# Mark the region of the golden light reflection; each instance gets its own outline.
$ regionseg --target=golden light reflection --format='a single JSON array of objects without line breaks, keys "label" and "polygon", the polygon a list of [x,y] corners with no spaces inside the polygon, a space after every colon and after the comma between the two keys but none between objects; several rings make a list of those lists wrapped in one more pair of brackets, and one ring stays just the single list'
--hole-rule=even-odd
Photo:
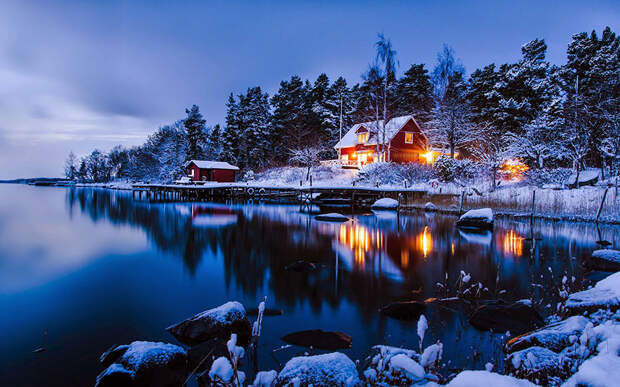
[{"label": "golden light reflection", "polygon": [[524,238],[518,235],[514,230],[509,230],[504,236],[503,245],[505,254],[506,253],[512,254],[516,256],[521,256],[523,251],[523,242]]},{"label": "golden light reflection", "polygon": [[[368,230],[368,229],[358,224],[352,225],[346,225],[344,224],[340,226],[338,236],[339,242],[349,247],[354,253],[355,266],[363,266],[365,262],[366,254],[369,250],[371,245],[375,243],[374,238]],[[377,238],[380,236],[379,232],[377,232]]]},{"label": "golden light reflection", "polygon": [[500,169],[505,175],[508,180],[513,181],[521,181],[523,178],[523,174],[530,168],[525,164],[518,158],[513,159],[508,159],[504,161],[500,167]]},{"label": "golden light reflection", "polygon": [[409,250],[405,249],[401,250],[401,267],[403,268],[407,268],[409,264]]},{"label": "golden light reflection", "polygon": [[419,251],[423,252],[423,257],[425,258],[427,257],[429,252],[432,251],[433,245],[431,234],[430,234],[428,226],[425,226],[423,232],[419,234],[417,238],[418,238],[417,244]]}]

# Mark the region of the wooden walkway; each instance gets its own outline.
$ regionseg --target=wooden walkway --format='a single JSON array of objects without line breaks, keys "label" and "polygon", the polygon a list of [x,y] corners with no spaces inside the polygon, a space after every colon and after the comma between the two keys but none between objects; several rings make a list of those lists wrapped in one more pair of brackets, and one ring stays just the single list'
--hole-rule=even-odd
[{"label": "wooden walkway", "polygon": [[402,204],[411,203],[422,198],[426,195],[426,191],[417,189],[405,188],[360,187],[350,186],[282,186],[250,185],[239,183],[209,183],[200,185],[134,184],[132,188],[133,199],[165,202],[170,201],[254,200],[279,203],[298,203],[300,207],[313,205],[324,206],[330,205],[349,206],[353,208],[368,208],[378,199],[388,197],[398,200]]}]

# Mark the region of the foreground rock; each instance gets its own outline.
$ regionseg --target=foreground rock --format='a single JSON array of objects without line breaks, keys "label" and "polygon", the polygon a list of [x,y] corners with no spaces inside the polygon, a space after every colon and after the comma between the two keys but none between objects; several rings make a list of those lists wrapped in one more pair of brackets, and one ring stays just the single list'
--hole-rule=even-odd
[{"label": "foreground rock", "polygon": [[433,367],[441,361],[443,346],[440,344],[435,344],[426,348],[422,356],[416,351],[410,349],[381,345],[372,347],[372,353],[368,360],[368,368],[363,372],[366,383],[372,386],[403,386],[416,385],[423,381],[438,381],[437,376],[427,372],[425,367]]},{"label": "foreground rock", "polygon": [[372,206],[371,205],[371,209],[378,210],[397,210],[399,206],[399,202],[397,200],[390,198],[383,198],[374,202]]},{"label": "foreground rock", "polygon": [[518,351],[535,346],[546,348],[556,352],[559,352],[566,347],[573,343],[576,337],[580,336],[590,320],[582,316],[574,316],[567,319],[547,326],[532,332],[517,336],[509,340],[505,345],[507,353]]},{"label": "foreground rock", "polygon": [[231,333],[237,333],[240,345],[246,345],[251,335],[251,325],[246,315],[246,311],[241,303],[232,301],[222,305],[216,308],[208,310],[181,322],[167,328],[167,331],[173,335],[179,341],[190,346],[204,342],[214,338],[219,338],[225,340],[230,338]]},{"label": "foreground rock", "polygon": [[95,387],[120,386],[145,386],[162,387],[183,385],[189,373],[189,368],[187,364],[187,355],[184,349],[175,345],[158,342],[135,341],[128,345],[124,345],[113,348],[102,355],[101,360],[103,364],[110,364],[96,379]]},{"label": "foreground rock", "polygon": [[457,227],[465,229],[484,230],[489,230],[493,228],[494,220],[492,210],[489,208],[482,208],[468,211],[460,217],[456,223]]},{"label": "foreground rock", "polygon": [[599,250],[595,250],[590,258],[585,261],[585,265],[589,268],[594,270],[609,271],[620,271],[620,251],[616,250],[608,249],[603,249]]},{"label": "foreground rock", "polygon": [[285,270],[289,271],[302,272],[313,272],[319,269],[319,265],[318,265],[314,263],[302,260],[299,260],[285,266]]},{"label": "foreground rock", "polygon": [[424,311],[425,309],[425,304],[420,302],[414,301],[405,301],[401,302],[394,302],[389,304],[385,306],[380,309],[380,313],[395,319],[408,321],[417,320]]},{"label": "foreground rock", "polygon": [[475,327],[482,330],[490,330],[500,333],[508,332],[519,334],[535,329],[544,325],[543,319],[537,311],[531,307],[531,303],[525,301],[521,301],[511,304],[507,304],[500,301],[493,301],[479,307],[469,319],[470,323]]},{"label": "foreground rock", "polygon": [[305,330],[288,334],[281,338],[284,341],[289,344],[325,350],[349,349],[352,345],[352,337],[342,332],[336,332],[317,330]]},{"label": "foreground rock", "polygon": [[320,214],[315,216],[316,221],[317,220],[323,221],[338,222],[345,222],[350,220],[347,216],[337,213],[327,213],[325,214]]},{"label": "foreground rock", "polygon": [[519,379],[509,376],[499,374],[487,371],[462,371],[451,381],[445,386],[452,387],[472,387],[476,386],[495,387],[536,387],[536,385],[526,380]]},{"label": "foreground rock", "polygon": [[613,311],[620,309],[620,272],[613,274],[597,283],[593,288],[576,293],[570,294],[564,305],[565,312],[569,315],[577,315],[586,312],[593,312],[600,309],[609,309]]},{"label": "foreground rock", "polygon": [[508,372],[516,377],[528,379],[542,385],[548,385],[566,378],[570,373],[572,363],[569,358],[560,355],[546,348],[535,346],[519,351],[515,352],[509,355],[506,362]]},{"label": "foreground rock", "polygon": [[321,355],[302,357],[295,357],[288,361],[275,380],[275,386],[287,386],[291,383],[296,386],[303,387],[311,386],[318,387],[342,386],[351,387],[361,385],[356,367],[352,360],[342,353],[335,352]]}]

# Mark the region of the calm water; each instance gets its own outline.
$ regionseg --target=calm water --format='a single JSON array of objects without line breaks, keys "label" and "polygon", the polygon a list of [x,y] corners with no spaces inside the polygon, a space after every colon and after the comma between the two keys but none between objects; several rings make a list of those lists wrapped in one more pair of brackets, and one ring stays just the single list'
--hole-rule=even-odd
[{"label": "calm water", "polygon": [[[285,344],[278,338],[293,331],[305,329],[341,330],[353,336],[353,347],[345,351],[352,359],[362,359],[372,345],[381,343],[418,348],[414,323],[400,322],[380,316],[377,309],[393,300],[422,299],[438,295],[436,282],[443,282],[446,271],[452,286],[461,270],[471,273],[473,281],[480,281],[492,293],[507,288],[506,300],[533,298],[547,315],[556,298],[555,288],[565,273],[576,278],[577,284],[586,281],[579,261],[596,247],[595,241],[602,237],[620,246],[618,227],[536,222],[532,230],[528,222],[498,220],[493,235],[464,234],[454,229],[454,217],[434,215],[357,214],[354,222],[339,224],[317,222],[294,206],[191,203],[150,204],[131,200],[131,193],[0,184],[0,385],[23,386],[48,385],[92,385],[101,368],[97,357],[110,346],[139,339],[175,342],[164,327],[232,299],[253,307],[266,295],[268,307],[284,309],[284,316],[265,318],[259,363],[260,369],[278,368],[270,350]],[[500,336],[474,330],[461,309],[430,307],[426,313],[431,326],[424,345],[440,340],[444,343],[444,358],[451,366],[482,368],[487,361],[498,361]],[[316,274],[291,273],[283,270],[288,263],[301,258],[323,263],[325,268]],[[293,347],[275,354],[281,362],[305,350]],[[468,356],[474,347],[483,353],[477,357]],[[46,352],[32,353],[42,346]]]}]

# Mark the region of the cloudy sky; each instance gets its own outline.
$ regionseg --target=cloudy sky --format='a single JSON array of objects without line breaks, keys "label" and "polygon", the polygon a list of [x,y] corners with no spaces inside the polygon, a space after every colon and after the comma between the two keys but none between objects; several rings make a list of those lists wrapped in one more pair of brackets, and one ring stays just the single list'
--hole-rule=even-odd
[{"label": "cloudy sky", "polygon": [[425,63],[432,67],[443,42],[451,45],[469,72],[488,63],[514,61],[519,57],[521,44],[538,37],[545,38],[549,46],[548,59],[557,64],[565,62],[565,50],[572,34],[611,26],[617,33],[620,14],[620,1],[375,1],[140,1],[44,1],[0,0],[0,179],[33,176],[59,176],[67,153],[71,150],[81,155],[96,147],[106,151],[118,143],[128,146],[141,143],[147,135],[159,126],[183,117],[185,107],[195,103],[200,105],[209,125],[224,121],[226,95],[244,91],[247,87],[259,85],[271,94],[276,90],[280,81],[295,74],[312,79],[324,71],[333,79],[342,74],[350,83],[357,82],[371,60],[377,32],[383,32],[391,39],[398,54],[402,73],[412,63]]}]

